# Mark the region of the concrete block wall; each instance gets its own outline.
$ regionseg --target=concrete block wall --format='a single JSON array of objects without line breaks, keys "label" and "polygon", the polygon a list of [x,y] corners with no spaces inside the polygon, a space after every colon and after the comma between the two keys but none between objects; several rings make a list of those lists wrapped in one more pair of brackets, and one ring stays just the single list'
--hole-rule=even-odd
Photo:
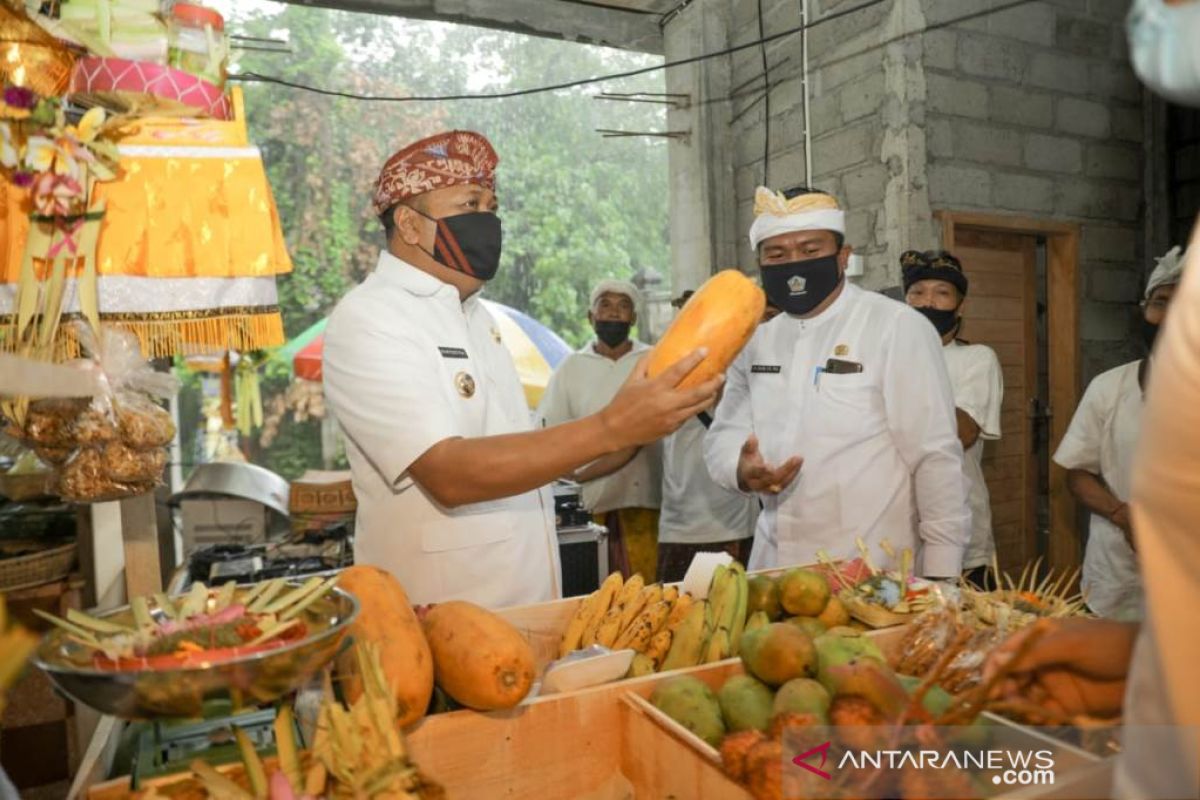
[{"label": "concrete block wall", "polygon": [[[1085,382],[1100,371],[1139,356],[1131,324],[1149,255],[1143,252],[1143,91],[1127,62],[1122,22],[1128,3],[1101,0],[1047,0],[930,31],[925,35],[924,62],[927,90],[926,123],[930,203],[935,208],[1017,214],[1079,222],[1082,226],[1080,331]],[[986,0],[921,0],[926,25],[936,26],[994,4]]]}]

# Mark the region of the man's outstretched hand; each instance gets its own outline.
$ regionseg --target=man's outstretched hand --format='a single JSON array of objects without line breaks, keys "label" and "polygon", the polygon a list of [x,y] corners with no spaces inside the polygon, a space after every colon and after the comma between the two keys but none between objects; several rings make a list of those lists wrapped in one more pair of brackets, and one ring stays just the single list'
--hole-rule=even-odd
[{"label": "man's outstretched hand", "polygon": [[768,494],[777,494],[791,484],[800,471],[803,461],[801,457],[792,457],[777,467],[770,466],[764,459],[760,451],[757,437],[752,433],[741,449],[737,470],[738,485],[744,491]]}]

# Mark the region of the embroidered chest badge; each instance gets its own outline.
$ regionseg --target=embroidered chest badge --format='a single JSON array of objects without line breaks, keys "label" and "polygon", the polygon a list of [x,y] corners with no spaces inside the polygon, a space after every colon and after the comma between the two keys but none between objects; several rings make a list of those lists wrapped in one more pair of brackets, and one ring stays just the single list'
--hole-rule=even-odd
[{"label": "embroidered chest badge", "polygon": [[835,348],[834,355],[839,357],[848,355],[850,351],[849,345],[843,344],[838,344]]},{"label": "embroidered chest badge", "polygon": [[454,380],[457,391],[462,397],[470,399],[475,393],[476,387],[475,381],[471,375],[465,372],[458,372],[455,377]]}]

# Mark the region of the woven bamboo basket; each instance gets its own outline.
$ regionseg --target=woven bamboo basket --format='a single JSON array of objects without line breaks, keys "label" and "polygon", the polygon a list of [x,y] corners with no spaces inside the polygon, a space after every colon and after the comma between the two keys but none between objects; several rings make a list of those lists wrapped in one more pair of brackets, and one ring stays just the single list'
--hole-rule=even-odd
[{"label": "woven bamboo basket", "polygon": [[[34,540],[14,540],[0,543],[0,591],[11,591],[60,580],[69,574],[74,564],[76,555],[76,543],[72,541],[67,543],[47,543]],[[7,553],[22,552],[33,548],[41,548],[34,552],[8,558]]]}]

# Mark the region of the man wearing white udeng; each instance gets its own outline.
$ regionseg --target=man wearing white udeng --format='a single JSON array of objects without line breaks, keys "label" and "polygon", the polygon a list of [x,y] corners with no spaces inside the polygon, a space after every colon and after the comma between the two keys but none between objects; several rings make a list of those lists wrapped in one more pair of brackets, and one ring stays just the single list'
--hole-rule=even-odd
[{"label": "man wearing white udeng", "polygon": [[750,239],[758,257],[766,297],[784,311],[759,329],[728,372],[726,389],[705,442],[705,460],[714,479],[726,488],[758,493],[765,504],[757,526],[750,568],[815,562],[822,551],[835,559],[856,557],[856,537],[864,537],[876,566],[891,562],[881,546],[885,538],[897,549],[913,548],[919,575],[957,581],[970,531],[961,448],[956,432],[954,402],[938,335],[926,319],[908,306],[849,284],[844,274],[851,250],[845,241],[845,216],[833,196],[805,189],[777,193],[759,187]]}]

